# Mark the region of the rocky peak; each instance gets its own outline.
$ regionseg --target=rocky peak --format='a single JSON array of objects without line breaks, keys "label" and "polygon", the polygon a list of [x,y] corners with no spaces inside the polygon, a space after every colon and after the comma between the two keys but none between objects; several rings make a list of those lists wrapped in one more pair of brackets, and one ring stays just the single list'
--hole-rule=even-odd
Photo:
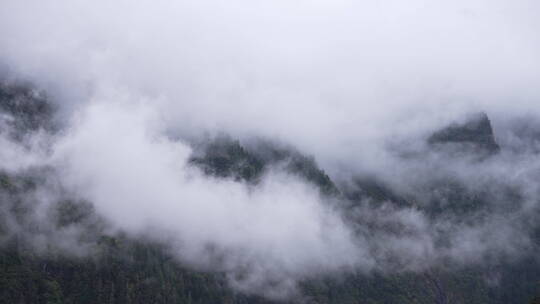
[{"label": "rocky peak", "polygon": [[432,134],[428,139],[428,143],[433,146],[440,147],[446,147],[450,146],[454,147],[458,147],[465,152],[475,152],[492,154],[497,152],[501,149],[495,140],[493,129],[490,121],[488,117],[485,113],[478,113],[461,123],[454,123]]}]

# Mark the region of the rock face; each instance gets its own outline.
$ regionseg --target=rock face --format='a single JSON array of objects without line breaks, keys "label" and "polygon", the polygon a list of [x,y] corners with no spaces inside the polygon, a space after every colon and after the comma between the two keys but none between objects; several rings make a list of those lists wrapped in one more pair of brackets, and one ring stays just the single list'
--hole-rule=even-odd
[{"label": "rock face", "polygon": [[428,139],[428,144],[435,147],[444,149],[448,148],[452,151],[471,152],[484,155],[490,155],[496,153],[501,149],[495,140],[493,129],[490,121],[488,117],[485,113],[478,113],[463,123],[455,123],[434,133]]}]

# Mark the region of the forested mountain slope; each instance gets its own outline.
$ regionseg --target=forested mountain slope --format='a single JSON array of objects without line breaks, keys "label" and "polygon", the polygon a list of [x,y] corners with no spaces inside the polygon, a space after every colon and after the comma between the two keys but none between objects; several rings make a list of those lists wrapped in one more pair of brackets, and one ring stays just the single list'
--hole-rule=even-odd
[{"label": "forested mountain slope", "polygon": [[[48,189],[63,189],[55,178],[54,169],[46,166],[29,166],[23,170],[0,172],[0,303],[292,303],[527,303],[537,294],[540,280],[540,264],[536,254],[539,244],[537,235],[531,252],[518,259],[487,255],[485,263],[462,264],[442,258],[438,263],[418,269],[409,268],[398,258],[391,255],[385,256],[384,249],[373,245],[381,254],[385,267],[367,272],[348,268],[341,273],[326,274],[300,281],[299,294],[278,300],[240,292],[230,287],[227,273],[185,264],[174,255],[168,245],[151,239],[110,231],[109,222],[94,210],[93,204],[64,189],[45,203],[38,199]],[[323,201],[338,208],[346,221],[357,228],[357,233],[376,233],[384,236],[406,234],[400,226],[363,217],[366,208],[383,218],[385,213],[406,208],[417,210],[435,222],[443,218],[464,226],[483,219],[494,213],[505,214],[513,206],[490,204],[495,195],[519,205],[523,199],[513,185],[489,184],[475,188],[458,178],[441,174],[420,185],[424,188],[399,188],[374,176],[354,176],[346,186],[336,183],[318,166],[314,158],[306,156],[292,148],[266,141],[244,144],[225,135],[196,145],[189,164],[216,179],[229,180],[255,187],[270,170],[280,170],[297,177],[319,190]],[[58,131],[53,126],[54,107],[41,95],[24,86],[3,83],[0,87],[1,132],[17,143],[36,132],[44,132],[53,136]],[[484,113],[461,125],[457,124],[437,132],[427,139],[427,153],[440,153],[440,146],[467,143],[463,154],[480,152],[483,157],[472,161],[484,161],[499,151],[489,120]],[[441,248],[445,247],[444,235],[439,240]]]}]

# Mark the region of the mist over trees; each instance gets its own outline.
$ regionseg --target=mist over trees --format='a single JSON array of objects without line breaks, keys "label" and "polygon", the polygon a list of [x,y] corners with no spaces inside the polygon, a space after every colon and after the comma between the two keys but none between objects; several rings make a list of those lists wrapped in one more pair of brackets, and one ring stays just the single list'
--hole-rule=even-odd
[{"label": "mist over trees", "polygon": [[540,262],[537,254],[540,241],[540,107],[540,29],[538,1],[460,0],[444,3],[425,1],[258,1],[76,1],[0,0],[0,303],[535,303],[540,293]]},{"label": "mist over trees", "polygon": [[[92,202],[85,200],[59,182],[57,169],[45,164],[32,164],[15,170],[7,168],[2,171],[1,182],[2,206],[2,298],[5,303],[145,303],[149,302],[166,303],[265,303],[269,302],[348,303],[360,300],[377,303],[522,303],[532,299],[538,288],[540,266],[535,253],[538,248],[539,225],[524,227],[521,222],[512,223],[524,230],[515,230],[510,237],[529,239],[524,244],[517,243],[520,251],[518,255],[508,248],[513,244],[499,244],[493,232],[480,237],[473,234],[472,243],[461,244],[455,239],[470,230],[460,228],[478,229],[495,219],[499,230],[510,224],[497,217],[518,212],[525,199],[519,188],[494,180],[470,188],[467,180],[453,175],[435,175],[424,184],[420,196],[395,187],[390,182],[374,175],[356,176],[347,181],[334,182],[317,164],[312,157],[306,157],[290,146],[256,138],[243,143],[224,134],[216,138],[193,143],[193,152],[187,163],[209,177],[244,184],[249,188],[258,188],[271,170],[283,171],[306,182],[319,191],[324,203],[332,207],[369,249],[376,264],[367,269],[363,266],[351,266],[338,271],[316,271],[304,277],[294,279],[294,287],[286,287],[270,278],[254,284],[268,285],[266,291],[253,290],[241,275],[250,276],[250,266],[240,272],[223,268],[223,251],[209,243],[205,250],[211,257],[207,265],[198,265],[182,258],[182,249],[153,234],[143,234],[114,229],[114,223],[97,213]],[[48,126],[53,124],[54,111],[32,111],[33,107],[52,109],[49,103],[28,85],[22,86],[4,83],[2,92],[3,136],[27,150],[33,148],[25,144],[31,137],[44,132],[53,137],[59,134]],[[485,162],[501,153],[488,118],[484,113],[474,115],[462,124],[456,123],[437,131],[426,139],[428,153],[442,154],[451,158],[464,159],[472,165]],[[451,256],[467,254],[467,250],[479,250],[482,260]],[[411,253],[413,246],[433,246],[433,252]],[[424,241],[425,233],[440,233],[435,240]],[[392,243],[409,246],[405,249],[385,246]],[[427,221],[425,229],[417,221]],[[457,246],[473,246],[464,249]]]}]

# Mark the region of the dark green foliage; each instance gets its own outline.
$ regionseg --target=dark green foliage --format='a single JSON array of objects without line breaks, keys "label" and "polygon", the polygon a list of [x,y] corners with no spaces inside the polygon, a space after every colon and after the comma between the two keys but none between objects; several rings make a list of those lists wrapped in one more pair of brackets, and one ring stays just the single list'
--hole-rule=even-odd
[{"label": "dark green foliage", "polygon": [[[99,243],[100,253],[96,256],[83,258],[40,256],[29,254],[10,248],[4,248],[0,253],[0,303],[273,303],[277,302],[235,293],[229,289],[223,274],[196,272],[180,266],[167,252],[166,248],[156,244],[130,241],[124,238],[105,238]],[[326,277],[302,283],[303,300],[309,303],[412,303],[428,304],[437,303],[526,303],[537,290],[534,282],[522,281],[531,278],[515,276],[521,269],[513,269],[502,274],[513,279],[514,283],[506,282],[491,286],[486,281],[481,270],[428,271],[424,273],[380,274],[343,274],[338,277]],[[290,303],[297,303],[299,299],[293,299]]]},{"label": "dark green foliage", "polygon": [[359,177],[354,180],[352,185],[345,188],[342,192],[345,193],[346,198],[354,202],[361,202],[365,200],[370,203],[373,207],[377,207],[386,202],[390,202],[395,205],[401,207],[409,207],[412,205],[407,200],[394,192],[389,186],[373,177]]},{"label": "dark green foliage", "polygon": [[236,180],[241,180],[251,182],[256,182],[263,172],[264,166],[263,162],[255,156],[245,150],[238,141],[234,141],[225,137],[217,140],[205,146],[201,156],[196,156],[191,159],[192,163],[200,167],[206,174],[224,178],[232,178]]},{"label": "dark green foliage", "polygon": [[76,202],[68,200],[63,200],[58,202],[56,207],[53,212],[54,212],[53,218],[55,219],[58,227],[65,227],[71,225],[78,225],[85,221],[94,214],[93,206],[89,203],[81,201]]},{"label": "dark green foliage", "polygon": [[341,195],[337,187],[327,174],[320,168],[313,157],[307,156],[300,153],[292,147],[287,147],[280,144],[268,141],[260,140],[248,146],[251,153],[257,155],[269,166],[282,166],[288,173],[293,174],[305,180],[318,187],[322,194],[332,196]]},{"label": "dark green foliage", "polygon": [[287,166],[287,170],[292,173],[297,175],[305,179],[313,184],[318,187],[323,194],[328,195],[338,195],[339,191],[333,182],[329,177],[323,170],[319,168],[315,161],[312,157],[307,157],[300,154],[292,153]]},{"label": "dark green foliage", "polygon": [[307,157],[291,149],[279,148],[269,143],[261,142],[246,148],[241,145],[239,141],[224,136],[204,145],[200,152],[191,159],[191,163],[198,166],[207,174],[219,177],[245,181],[251,183],[257,183],[264,172],[271,166],[280,166],[290,173],[296,175],[318,187],[324,195],[335,195],[339,194],[338,189],[326,173],[320,169],[312,157]]},{"label": "dark green foliage", "polygon": [[51,103],[49,103],[43,93],[31,88],[31,86],[17,83],[0,82],[0,115],[5,122],[11,127],[11,136],[17,139],[19,139],[30,132],[40,129],[52,130],[54,128],[52,118],[55,110]]},{"label": "dark green foliage", "polygon": [[85,258],[42,256],[27,254],[13,246],[0,250],[0,303],[110,303],[266,303],[263,299],[236,294],[227,287],[224,274],[195,272],[180,266],[167,254],[165,249],[155,244],[136,242],[123,239],[109,238],[101,241],[98,246],[99,255]]}]

